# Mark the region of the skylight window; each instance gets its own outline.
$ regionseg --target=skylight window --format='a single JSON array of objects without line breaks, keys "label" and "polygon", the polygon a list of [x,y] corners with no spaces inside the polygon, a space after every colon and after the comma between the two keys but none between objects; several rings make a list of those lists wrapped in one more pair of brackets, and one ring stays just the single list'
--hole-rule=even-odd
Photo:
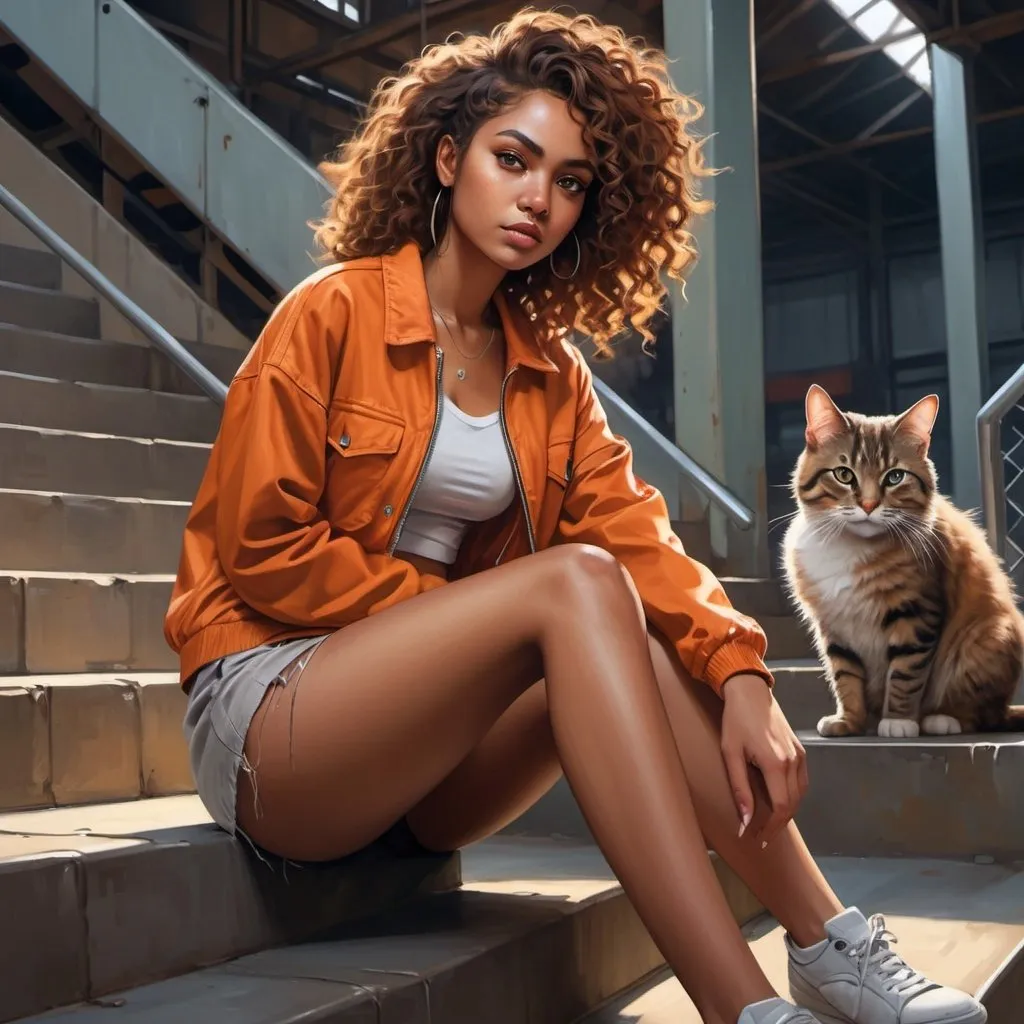
[{"label": "skylight window", "polygon": [[343,15],[353,21],[359,21],[359,10],[357,5],[347,0],[316,0],[322,5],[335,12],[343,13]]},{"label": "skylight window", "polygon": [[829,0],[830,4],[863,36],[871,43],[879,42],[891,37],[902,37],[884,45],[883,49],[887,56],[909,77],[927,92],[931,92],[931,73],[926,41],[921,31],[916,31],[913,23],[900,12],[891,0]]}]

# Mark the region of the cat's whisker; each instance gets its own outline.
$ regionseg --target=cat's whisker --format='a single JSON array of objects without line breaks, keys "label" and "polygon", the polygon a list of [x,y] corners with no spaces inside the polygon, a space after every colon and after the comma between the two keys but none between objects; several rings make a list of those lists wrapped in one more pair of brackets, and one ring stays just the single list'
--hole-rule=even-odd
[{"label": "cat's whisker", "polygon": [[940,554],[939,546],[934,534],[913,518],[901,514],[895,519],[900,525],[902,537],[917,559],[925,564],[929,563]]},{"label": "cat's whisker", "polygon": [[913,534],[934,555],[940,554],[941,547],[933,529],[929,528],[916,517],[900,512],[895,517],[897,521],[901,523],[909,534]]}]

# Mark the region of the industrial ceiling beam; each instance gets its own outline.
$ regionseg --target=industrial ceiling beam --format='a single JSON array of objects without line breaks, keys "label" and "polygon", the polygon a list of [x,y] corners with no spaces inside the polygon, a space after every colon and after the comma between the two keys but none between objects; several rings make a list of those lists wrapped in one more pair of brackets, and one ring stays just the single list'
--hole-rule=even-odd
[{"label": "industrial ceiling beam", "polygon": [[[758,108],[761,113],[796,134],[813,143],[819,150],[828,151],[834,149],[834,145],[766,105],[763,101],[759,101]],[[917,202],[921,201],[920,197],[909,191],[867,163],[847,153],[837,155],[846,163],[906,198]]]},{"label": "industrial ceiling beam", "polygon": [[[762,175],[775,173],[837,157],[861,150],[933,134],[933,128],[931,124],[924,125],[883,135],[876,135],[863,139],[855,139],[831,145],[827,150],[821,149],[801,155],[763,163],[759,166]],[[976,117],[976,124],[984,124],[1009,119],[1024,117],[1024,105],[991,112]]]},{"label": "industrial ceiling beam", "polygon": [[[414,31],[419,30],[421,25],[421,13],[419,9],[414,9],[374,26],[359,30],[343,39],[331,41],[279,62],[267,69],[267,74],[282,75],[293,75],[307,72],[334,62],[363,55],[368,51],[391,43]],[[432,21],[472,11],[478,15],[497,5],[491,0],[433,0],[426,4],[426,13]]]},{"label": "industrial ceiling beam", "polygon": [[925,95],[921,90],[914,90],[884,113],[856,136],[857,140],[865,140],[874,136],[884,127],[901,114]]},{"label": "industrial ceiling beam", "polygon": [[758,33],[755,42],[756,48],[760,49],[788,27],[793,22],[797,20],[821,2],[821,0],[800,0],[800,2],[791,7],[773,22]]},{"label": "industrial ceiling beam", "polygon": [[[299,0],[263,0],[267,3],[295,16],[319,29],[327,27],[336,32],[340,31],[346,33],[346,38],[350,38],[353,32],[350,26],[335,12],[318,3],[314,3],[311,7]],[[402,63],[373,48],[368,48],[361,56],[370,63],[392,74],[400,70]]]},{"label": "industrial ceiling beam", "polygon": [[[926,43],[937,43],[949,47],[973,43],[979,45],[1024,32],[1024,10],[1017,10],[957,26],[947,26],[924,34]],[[794,63],[763,72],[759,77],[759,85],[771,84],[801,76],[823,68],[834,66],[858,59],[869,54],[883,51],[885,47],[893,43],[910,38],[922,31],[918,27],[854,47],[803,59]]]}]

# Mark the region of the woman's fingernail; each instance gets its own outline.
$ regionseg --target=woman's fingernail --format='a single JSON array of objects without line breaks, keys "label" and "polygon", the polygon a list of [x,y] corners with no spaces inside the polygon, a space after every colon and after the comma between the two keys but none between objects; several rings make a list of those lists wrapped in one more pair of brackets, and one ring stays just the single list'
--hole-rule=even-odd
[{"label": "woman's fingernail", "polygon": [[761,842],[761,849],[763,850],[767,848],[768,843],[766,840]]},{"label": "woman's fingernail", "polygon": [[751,820],[751,815],[749,811],[745,811],[742,818],[738,834],[738,838],[742,838]]}]

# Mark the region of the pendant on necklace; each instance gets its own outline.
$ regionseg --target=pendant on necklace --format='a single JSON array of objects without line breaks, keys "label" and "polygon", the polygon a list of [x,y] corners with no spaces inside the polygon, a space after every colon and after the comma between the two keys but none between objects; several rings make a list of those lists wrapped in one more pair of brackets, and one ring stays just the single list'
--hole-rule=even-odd
[{"label": "pendant on necklace", "polygon": [[463,368],[458,368],[456,373],[457,377],[460,381],[466,379],[466,370]]}]

